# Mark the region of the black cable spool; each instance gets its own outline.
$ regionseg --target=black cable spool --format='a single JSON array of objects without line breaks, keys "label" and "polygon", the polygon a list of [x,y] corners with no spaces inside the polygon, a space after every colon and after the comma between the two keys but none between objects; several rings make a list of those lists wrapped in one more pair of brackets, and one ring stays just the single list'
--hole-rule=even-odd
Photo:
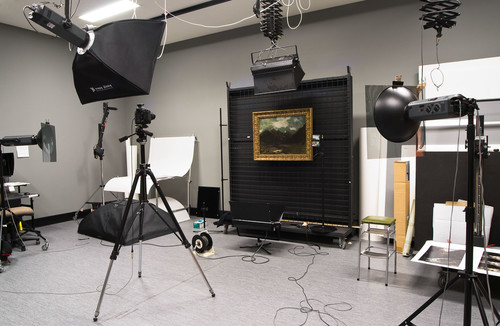
[{"label": "black cable spool", "polygon": [[208,233],[204,232],[200,234],[198,234],[193,236],[192,242],[192,246],[196,252],[201,254],[213,248],[213,241],[211,237]]}]

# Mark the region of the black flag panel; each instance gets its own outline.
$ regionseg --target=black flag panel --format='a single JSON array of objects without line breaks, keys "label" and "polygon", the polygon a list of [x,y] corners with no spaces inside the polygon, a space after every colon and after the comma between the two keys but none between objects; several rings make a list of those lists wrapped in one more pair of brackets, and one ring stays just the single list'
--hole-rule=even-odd
[{"label": "black flag panel", "polygon": [[102,26],[94,30],[95,40],[90,49],[83,54],[76,54],[73,63],[73,75],[75,88],[82,104],[98,101],[124,97],[149,94],[155,65],[163,34],[165,22],[160,21],[131,19],[113,22]]}]

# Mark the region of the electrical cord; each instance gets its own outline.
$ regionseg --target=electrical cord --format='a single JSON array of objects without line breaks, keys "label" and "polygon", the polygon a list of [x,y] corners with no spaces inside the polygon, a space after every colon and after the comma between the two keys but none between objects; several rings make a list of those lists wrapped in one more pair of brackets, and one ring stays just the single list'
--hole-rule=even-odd
[{"label": "electrical cord", "polygon": [[[71,15],[70,14],[70,19],[71,17],[72,19],[78,10],[78,6],[79,8],[80,2],[82,0],[78,0],[78,2],[75,9]],[[72,0],[70,0],[70,12],[71,12],[73,4],[72,5]],[[62,7],[62,4],[61,5]]]},{"label": "electrical cord", "polygon": [[[166,44],[168,33],[168,25],[167,12],[166,8],[167,6],[167,2],[168,1],[164,0],[163,15],[164,13],[165,28],[164,33],[163,44],[161,52],[157,58],[157,60],[161,58],[163,55]],[[134,10],[134,16],[135,14],[135,8]],[[156,1],[155,2],[156,4]]]},{"label": "electrical cord", "polygon": [[[443,291],[440,309],[438,325],[441,325],[442,315],[443,314],[445,297],[449,280],[450,268],[450,256],[452,237],[453,214],[454,208],[457,181],[458,177],[459,165],[459,154],[460,140],[461,124],[461,120],[459,117],[459,123],[457,140],[456,151],[456,159],[455,166],[454,179],[452,191],[452,202],[451,211],[449,219],[449,228],[447,250],[447,265],[445,277],[444,291]],[[462,117],[462,109],[461,102],[459,102],[459,116]]]},{"label": "electrical cord", "polygon": [[[183,244],[167,245],[161,245],[150,243],[144,242],[141,244],[145,245],[157,247],[163,248],[167,248],[183,246]],[[102,246],[107,247],[114,247],[114,245],[109,244],[109,245],[104,243],[102,239],[100,242],[101,247]]]},{"label": "electrical cord", "polygon": [[[298,311],[303,314],[305,314],[305,320],[299,325],[305,325],[309,318],[310,313],[316,313],[322,322],[326,325],[346,325],[346,323],[334,316],[334,312],[352,311],[352,305],[346,302],[330,303],[326,304],[319,300],[307,296],[305,288],[298,282],[301,280],[308,274],[310,267],[314,265],[316,257],[329,255],[329,253],[324,251],[320,251],[319,246],[315,245],[310,245],[311,252],[304,252],[305,246],[297,246],[287,251],[294,256],[303,257],[311,257],[311,261],[307,266],[303,274],[299,277],[289,276],[288,280],[299,286],[305,299],[299,302],[299,307],[282,307],[276,310],[272,325],[276,325],[279,313],[286,310]],[[323,306],[319,309],[314,308],[313,303],[318,303]],[[329,319],[333,320],[333,324],[328,323]],[[314,246],[319,247],[315,250]]]},{"label": "electrical cord", "polygon": [[[250,262],[257,265],[268,263],[270,260],[269,258],[261,255],[256,255],[256,253],[255,253],[251,255],[230,255],[218,257],[209,258],[207,257],[202,257],[208,260],[218,260],[230,258],[241,258],[242,261],[246,262]],[[258,258],[262,259],[264,261],[258,261]]]},{"label": "electrical cord", "polygon": [[34,26],[31,22],[31,21],[28,17],[26,13],[26,9],[28,9],[32,10],[32,6],[31,5],[27,5],[23,7],[23,14],[26,20],[33,30],[34,31],[37,33],[39,33],[39,32]]},{"label": "electrical cord", "polygon": [[[257,255],[257,253],[261,250],[265,243],[268,235],[266,231],[266,236],[265,238],[257,249],[252,255],[230,255],[218,257],[211,257],[213,258],[206,257],[202,257],[208,260],[218,260],[230,258],[241,258],[242,261],[246,262],[250,262],[257,265],[268,263],[270,260],[269,258],[261,255]],[[262,259],[259,262],[258,259]]]},{"label": "electrical cord", "polygon": [[479,112],[480,111],[476,110],[476,127],[478,130],[477,134],[479,135],[478,140],[478,147],[479,165],[478,163],[479,173],[478,180],[480,192],[480,204],[475,206],[481,208],[480,215],[482,226],[482,233],[484,238],[483,245],[483,254],[482,254],[485,259],[485,266],[487,287],[491,313],[492,315],[493,324],[497,325],[496,317],[494,311],[494,307],[492,299],[490,281],[489,276],[489,269],[488,264],[489,256],[487,250],[486,225],[486,221],[484,209],[485,204],[484,201],[483,173],[482,158],[483,151],[482,140],[482,133],[480,132],[479,119]]},{"label": "electrical cord", "polygon": [[[439,88],[443,85],[445,80],[445,76],[443,72],[440,67],[439,52],[439,46],[440,38],[436,36],[436,40],[435,47],[436,53],[437,67],[432,69],[430,72],[430,77],[433,84],[436,88],[436,89],[439,93]],[[441,76],[441,80],[438,84],[434,79],[433,73],[435,72],[439,72]]]},{"label": "electrical cord", "polygon": [[221,28],[233,26],[237,25],[247,20],[254,18],[254,15],[249,16],[241,19],[235,22],[219,25],[208,25],[192,22],[179,17],[179,16],[174,15],[166,9],[166,4],[164,8],[155,0],[154,0],[155,4],[160,8],[163,10],[165,16],[168,15],[184,23],[195,26],[200,27],[212,29],[216,29]]},{"label": "electrical cord", "polygon": [[[154,0],[155,4],[164,11],[164,14],[172,17],[184,23],[195,26],[199,27],[212,29],[216,29],[234,26],[239,24],[247,20],[252,19],[256,16],[253,14],[249,16],[243,18],[237,21],[225,24],[217,25],[208,25],[194,22],[183,19],[178,16],[174,15],[166,9],[166,4],[164,8],[155,0]],[[310,9],[311,2],[312,1],[308,0],[309,6],[306,7],[302,5],[300,0],[288,0],[287,4],[284,0],[276,1],[276,3],[281,3],[285,6],[289,7],[296,3],[300,13],[301,18],[300,19],[302,22],[302,11]],[[275,5],[274,4],[264,9],[260,10],[261,14],[267,11],[272,9]],[[292,29],[296,29],[300,24],[294,27],[288,26]],[[287,21],[288,19],[288,12],[287,14]]]},{"label": "electrical cord", "polygon": [[[51,295],[60,296],[81,295],[97,293],[95,292],[100,293],[102,289],[102,284],[97,286],[95,290],[90,291],[74,292],[56,292],[34,291],[18,291],[0,290],[0,293],[4,293],[24,295]],[[104,293],[111,296],[117,295],[127,287],[130,283],[132,279],[134,271],[133,262],[133,249],[131,255],[131,270],[129,278],[123,286],[114,293]],[[108,284],[106,290],[110,289],[111,285]]]},{"label": "electrical cord", "polygon": [[[285,4],[285,0],[281,0],[281,3],[287,8],[286,15],[287,24],[290,29],[294,30],[298,28],[301,25],[303,17],[303,11],[306,11],[310,9],[311,5],[311,0],[308,0],[308,6],[303,6],[301,0],[288,0]],[[290,21],[290,11],[289,13],[290,7],[292,7],[295,2],[297,8],[299,12],[299,21],[295,26],[291,26]]]},{"label": "electrical cord", "polygon": [[421,95],[421,99],[423,99],[423,89],[425,88],[426,84],[426,80],[424,74],[424,63],[423,44],[424,24],[423,20],[420,21],[422,21],[421,28],[420,43],[421,51],[420,49],[421,64],[421,68],[419,85],[421,88],[421,92],[420,90],[419,95]]}]

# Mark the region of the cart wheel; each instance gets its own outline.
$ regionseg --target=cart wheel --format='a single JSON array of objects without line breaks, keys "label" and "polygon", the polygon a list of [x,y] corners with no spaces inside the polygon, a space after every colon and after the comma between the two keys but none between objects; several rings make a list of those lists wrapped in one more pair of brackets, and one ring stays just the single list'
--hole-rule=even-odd
[{"label": "cart wheel", "polygon": [[48,242],[47,242],[42,246],[42,250],[44,251],[47,251],[49,246]]},{"label": "cart wheel", "polygon": [[346,243],[345,238],[339,238],[339,247],[343,249],[345,249],[346,245]]},{"label": "cart wheel", "polygon": [[438,280],[438,284],[441,289],[444,289],[447,284],[447,277],[446,272],[440,272],[440,274]]}]

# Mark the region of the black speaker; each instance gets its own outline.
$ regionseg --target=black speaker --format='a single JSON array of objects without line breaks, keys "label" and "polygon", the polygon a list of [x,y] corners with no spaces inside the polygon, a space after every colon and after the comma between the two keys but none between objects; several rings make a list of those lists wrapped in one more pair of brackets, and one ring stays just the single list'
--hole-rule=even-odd
[{"label": "black speaker", "polygon": [[132,19],[113,22],[97,28],[94,32],[95,40],[92,46],[83,54],[76,54],[73,63],[73,74],[75,88],[82,104],[98,101],[124,97],[149,94],[155,65],[164,30],[165,22],[160,21]]},{"label": "black speaker", "polygon": [[215,218],[219,218],[220,196],[220,191],[218,187],[209,187],[199,186],[198,189],[197,212],[197,217]]},{"label": "black speaker", "polygon": [[300,82],[305,74],[301,67],[299,59],[297,55],[287,55],[284,56],[260,60],[255,61],[251,68],[251,70],[254,80],[254,94],[262,94],[280,92],[296,90]]}]

